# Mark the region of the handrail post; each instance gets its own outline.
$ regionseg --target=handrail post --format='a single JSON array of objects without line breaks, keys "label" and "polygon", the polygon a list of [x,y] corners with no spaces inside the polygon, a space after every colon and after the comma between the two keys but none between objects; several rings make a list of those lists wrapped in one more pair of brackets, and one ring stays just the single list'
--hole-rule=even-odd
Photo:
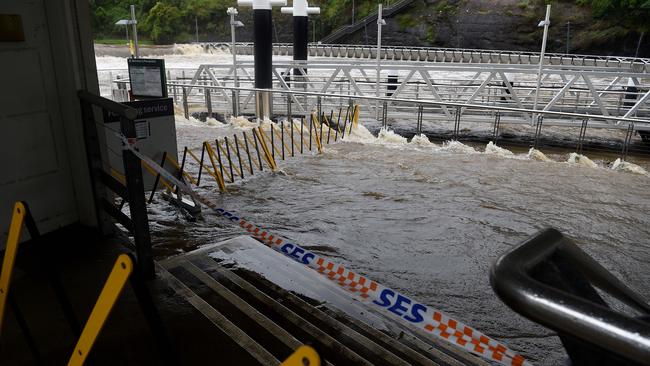
[{"label": "handrail post", "polygon": [[188,97],[186,88],[184,86],[182,89],[182,99],[184,115],[185,119],[189,119],[189,118]]},{"label": "handrail post", "polygon": [[212,106],[210,89],[209,88],[205,88],[205,101],[207,109],[207,115],[210,119],[211,118],[213,117]]},{"label": "handrail post", "polygon": [[[144,279],[154,279],[155,273],[153,258],[151,250],[151,241],[148,220],[146,205],[142,171],[140,160],[128,148],[123,148],[122,152],[124,168],[125,173],[129,206],[134,229],[133,233],[138,261],[138,270]],[[136,138],[136,134],[134,121],[123,117],[120,120],[121,131],[130,144],[135,144]]]}]

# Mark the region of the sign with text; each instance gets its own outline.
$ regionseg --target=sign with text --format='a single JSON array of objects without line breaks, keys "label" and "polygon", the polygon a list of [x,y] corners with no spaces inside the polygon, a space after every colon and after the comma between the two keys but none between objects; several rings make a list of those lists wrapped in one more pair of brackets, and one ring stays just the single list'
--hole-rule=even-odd
[{"label": "sign with text", "polygon": [[[171,98],[163,98],[122,103],[136,109],[138,113],[134,123],[137,141],[136,145],[139,151],[161,164],[164,151],[171,158],[177,161],[177,145],[173,103]],[[109,161],[110,166],[118,172],[123,175],[122,146],[120,138],[112,131],[120,131],[120,117],[112,113],[104,112],[105,133],[108,147]],[[143,168],[145,190],[151,190],[155,177]],[[170,173],[175,174],[177,170],[168,161],[163,164]]]},{"label": "sign with text", "polygon": [[135,98],[156,98],[167,97],[165,67],[163,59],[154,59],[128,58],[128,67],[132,96]]}]

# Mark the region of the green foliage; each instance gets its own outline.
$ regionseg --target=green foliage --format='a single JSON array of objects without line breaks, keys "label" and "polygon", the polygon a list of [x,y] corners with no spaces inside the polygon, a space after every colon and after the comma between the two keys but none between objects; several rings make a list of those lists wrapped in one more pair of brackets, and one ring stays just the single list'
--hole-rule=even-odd
[{"label": "green foliage", "polygon": [[436,39],[436,31],[434,27],[435,26],[430,25],[427,29],[426,38],[427,42],[431,45],[433,45]]},{"label": "green foliage", "polygon": [[225,23],[228,17],[226,13],[227,8],[237,3],[233,0],[101,0],[91,0],[92,22],[95,38],[111,38],[122,37],[125,31],[123,26],[114,26],[115,22],[121,19],[130,19],[130,3],[135,5],[139,34],[142,36],[151,38],[155,43],[166,43],[187,41],[194,32],[195,18],[198,22],[202,34],[213,32]]},{"label": "green foliage", "polygon": [[154,42],[159,44],[164,43],[169,43],[173,42],[176,35],[182,27],[182,16],[180,10],[175,6],[171,4],[162,2],[158,2],[149,12],[145,20],[143,29],[148,30],[151,38]]},{"label": "green foliage", "polygon": [[[93,30],[95,38],[112,39],[123,38],[125,33],[124,27],[113,25],[117,20],[130,18],[130,3],[135,5],[140,38],[150,39],[156,43],[169,43],[193,40],[195,19],[199,22],[200,37],[204,39],[205,35],[215,35],[221,32],[228,32],[226,8],[237,5],[235,0],[90,0]],[[650,32],[650,0],[575,0],[580,5],[592,9],[594,19],[603,21],[606,28],[617,27],[617,35],[622,28],[630,32]],[[452,0],[441,0],[433,2],[426,0],[417,0],[412,10],[399,14],[396,19],[401,29],[411,28],[422,22],[431,23],[425,19],[454,19],[466,1]],[[320,32],[325,34],[346,24],[350,24],[352,0],[310,0],[311,5],[321,7],[321,13],[318,17]],[[513,7],[504,11],[510,16],[538,17],[539,8],[549,0],[517,0]],[[386,3],[381,0],[354,0],[356,21],[376,10],[378,2]],[[427,33],[428,42],[435,40],[435,32]],[[573,2],[570,0],[562,0],[559,2]],[[599,37],[608,32],[600,32]]]},{"label": "green foliage", "polygon": [[577,0],[578,4],[583,5],[590,6],[595,17],[611,20],[617,19],[619,23],[639,32],[646,32],[650,30],[650,0]]}]

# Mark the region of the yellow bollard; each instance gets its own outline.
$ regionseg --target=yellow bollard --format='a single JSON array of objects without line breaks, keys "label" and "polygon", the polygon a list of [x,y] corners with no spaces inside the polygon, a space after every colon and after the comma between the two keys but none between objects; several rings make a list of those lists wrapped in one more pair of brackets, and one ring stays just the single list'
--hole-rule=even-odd
[{"label": "yellow bollard", "polygon": [[215,175],[215,177],[221,192],[225,192],[227,191],[223,177],[222,177],[220,172],[217,168],[214,159],[214,152],[211,146],[208,142],[204,142],[209,158],[212,164]]},{"label": "yellow bollard", "polygon": [[268,148],[266,141],[266,135],[264,131],[259,127],[255,128],[253,128],[254,134],[255,132],[257,136],[261,146],[264,152],[266,161],[274,172],[277,168],[276,164]]},{"label": "yellow bollard", "polygon": [[[144,161],[142,161],[142,166],[154,177],[155,177],[159,174],[158,173]],[[170,191],[174,191],[174,188],[161,176],[159,179],[162,184]]]},{"label": "yellow bollard", "polygon": [[0,331],[1,333],[3,323],[5,306],[7,301],[14,264],[18,249],[22,229],[26,213],[26,208],[21,201],[15,203],[6,244],[5,253],[3,260],[2,270],[0,273]]},{"label": "yellow bollard", "polygon": [[[203,163],[202,165],[203,169],[205,169],[208,174],[210,174],[218,183],[219,179],[218,176],[213,172],[206,166]],[[193,159],[199,164],[201,164],[200,159],[189,149],[188,148],[188,152]]]},{"label": "yellow bollard", "polygon": [[[313,129],[314,133],[315,140],[319,153],[323,152],[322,151],[322,146],[319,133],[319,129],[315,125]],[[312,112],[312,120],[318,122],[320,122],[318,118],[315,117],[315,113]]]},{"label": "yellow bollard", "polygon": [[[254,145],[254,141],[253,141],[246,135],[244,135],[244,138],[248,141],[249,145],[255,146]],[[253,158],[251,160],[256,167],[261,170],[261,168],[257,160]]]},{"label": "yellow bollard", "polygon": [[78,366],[83,365],[108,317],[133,270],[133,263],[130,257],[125,254],[121,254],[118,258],[100,294],[69,360],[68,366]]},{"label": "yellow bollard", "polygon": [[321,362],[320,358],[317,352],[310,346],[303,345],[296,349],[294,353],[285,360],[280,366],[320,366]]},{"label": "yellow bollard", "polygon": [[359,105],[355,105],[354,108],[353,120],[353,124],[354,128],[357,128],[360,111],[360,107]]},{"label": "yellow bollard", "polygon": [[118,171],[111,167],[110,169],[111,171],[111,175],[115,178],[121,183],[126,186],[126,179],[124,175],[118,172]]},{"label": "yellow bollard", "polygon": [[[179,164],[176,160],[172,158],[168,155],[166,155],[166,160],[170,162],[176,169],[180,171],[181,168]],[[195,184],[196,184],[196,180],[186,171],[183,171],[183,176],[184,176],[188,179],[190,183]]]},{"label": "yellow bollard", "polygon": [[[233,165],[232,162],[232,158],[228,160],[229,164],[229,168],[231,165],[232,167],[237,174],[241,177],[242,176],[241,172],[236,165]],[[226,151],[221,145],[218,139],[216,141],[217,145],[221,152],[222,152],[223,156],[227,158],[228,155]],[[229,143],[228,142],[228,147],[232,150],[234,150],[234,147]],[[224,139],[224,144],[226,143]]]},{"label": "yellow bollard", "polygon": [[[272,125],[273,130],[277,133],[276,134],[282,134],[282,132],[274,125]],[[281,156],[281,152],[278,148],[274,146],[277,156]],[[285,151],[290,151],[290,147],[284,142]],[[280,141],[280,144],[283,144],[281,137],[281,135],[280,136],[275,138],[276,141]]]}]

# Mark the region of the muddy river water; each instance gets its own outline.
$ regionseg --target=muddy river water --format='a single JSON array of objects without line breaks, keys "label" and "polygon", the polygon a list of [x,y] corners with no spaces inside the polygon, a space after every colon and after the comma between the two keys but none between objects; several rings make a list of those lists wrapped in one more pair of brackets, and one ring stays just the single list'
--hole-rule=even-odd
[{"label": "muddy river water", "polygon": [[[595,166],[567,162],[568,152],[549,154],[550,161],[537,161],[524,152],[511,155],[499,149],[454,144],[434,145],[421,138],[409,143],[394,135],[375,138],[359,131],[348,141],[327,146],[321,154],[309,154],[279,163],[281,172],[260,174],[230,186],[230,193],[221,195],[211,181],[199,191],[214,198],[221,206],[373,279],[443,311],[504,342],[538,365],[558,365],[566,357],[558,338],[551,332],[515,314],[495,296],[489,284],[489,269],[499,255],[544,227],[552,226],[574,239],[585,251],[644,297],[650,298],[650,196],[648,175],[613,170],[597,161]],[[243,232],[206,210],[199,221],[189,223],[163,200],[149,207],[157,252],[163,256],[185,251],[238,235]],[[213,127],[181,120],[177,125],[180,146],[199,147],[201,141],[213,139],[232,127]]]}]

